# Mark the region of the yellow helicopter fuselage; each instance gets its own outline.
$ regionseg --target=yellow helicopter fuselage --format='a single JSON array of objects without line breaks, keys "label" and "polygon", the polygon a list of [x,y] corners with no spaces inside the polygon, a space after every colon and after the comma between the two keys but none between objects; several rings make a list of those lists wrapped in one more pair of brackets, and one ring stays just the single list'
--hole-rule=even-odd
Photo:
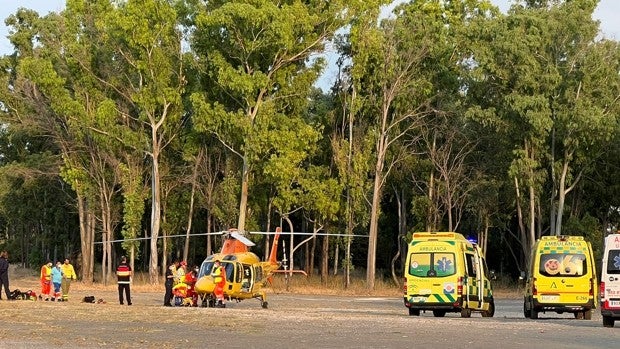
[{"label": "yellow helicopter fuselage", "polygon": [[269,260],[261,262],[259,257],[253,253],[243,249],[236,240],[230,239],[226,241],[220,253],[214,254],[207,257],[202,263],[195,286],[195,291],[201,298],[203,302],[203,306],[211,306],[214,302],[214,295],[215,285],[214,278],[210,275],[213,271],[215,261],[219,260],[225,271],[225,276],[224,297],[230,300],[241,300],[255,298],[260,300],[263,308],[267,307],[265,292],[262,288],[273,271],[279,268],[280,263],[276,261],[275,256],[277,245],[277,236],[274,240],[273,249]]}]

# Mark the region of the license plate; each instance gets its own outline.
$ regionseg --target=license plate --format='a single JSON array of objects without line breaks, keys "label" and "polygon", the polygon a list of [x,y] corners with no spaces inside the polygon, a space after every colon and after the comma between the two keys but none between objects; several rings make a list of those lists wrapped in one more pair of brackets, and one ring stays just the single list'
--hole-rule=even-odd
[{"label": "license plate", "polygon": [[411,300],[411,302],[415,303],[418,302],[425,302],[427,299],[427,297],[412,297]]},{"label": "license plate", "polygon": [[559,295],[542,295],[540,296],[539,297],[539,301],[542,302],[558,302],[560,298]]},{"label": "license plate", "polygon": [[612,300],[614,301],[609,301],[608,303],[610,307],[620,307],[620,300]]}]

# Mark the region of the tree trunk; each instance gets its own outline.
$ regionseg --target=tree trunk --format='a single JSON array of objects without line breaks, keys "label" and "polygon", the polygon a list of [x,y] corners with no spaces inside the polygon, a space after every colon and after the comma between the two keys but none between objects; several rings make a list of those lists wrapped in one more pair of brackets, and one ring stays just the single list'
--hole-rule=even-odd
[{"label": "tree trunk", "polygon": [[335,277],[338,273],[339,267],[339,246],[337,241],[334,245],[334,261],[333,274]]},{"label": "tree trunk", "polygon": [[367,262],[367,272],[366,279],[367,287],[370,291],[374,289],[376,269],[376,252],[378,236],[378,221],[380,212],[379,203],[380,205],[384,154],[382,154],[383,145],[379,145],[380,149],[377,160],[375,171],[375,175],[371,210],[370,223]]},{"label": "tree trunk", "polygon": [[206,255],[208,256],[212,254],[213,252],[212,245],[212,241],[210,233],[212,232],[212,216],[210,212],[210,210],[207,215],[207,238]]},{"label": "tree trunk", "polygon": [[[428,190],[428,199],[429,205],[427,211],[426,231],[430,232],[435,231],[437,224],[437,220],[436,216],[437,212],[435,203],[434,192],[435,181],[434,180],[434,170],[430,171]],[[436,151],[436,134],[433,134],[433,140],[431,153],[434,154]]]},{"label": "tree trunk", "polygon": [[350,277],[351,263],[351,247],[352,237],[347,237],[346,250],[346,255],[345,259],[346,263],[345,274],[345,288],[349,287],[351,283]]},{"label": "tree trunk", "polygon": [[310,250],[310,263],[308,273],[310,275],[314,275],[314,268],[316,249],[316,243],[317,239],[313,239],[312,242]]},{"label": "tree trunk", "polygon": [[529,251],[527,247],[527,236],[525,226],[523,219],[523,215],[521,206],[521,202],[520,189],[517,177],[515,175],[514,179],[515,187],[517,218],[518,218],[519,236],[521,241],[522,251],[524,258],[523,260],[527,262],[525,266],[521,263],[521,270],[529,270]]},{"label": "tree trunk", "polygon": [[328,271],[329,249],[329,236],[325,235],[324,234],[323,239],[321,255],[322,258],[321,263],[321,282],[322,284],[326,284],[328,279],[329,269]]},{"label": "tree trunk", "polygon": [[[241,232],[243,232],[245,228],[245,222],[247,207],[248,191],[249,171],[249,167],[247,155],[243,157],[243,161],[242,176],[239,211],[238,227],[236,228]],[[292,260],[291,262],[291,270],[292,268]]]},{"label": "tree trunk", "polygon": [[[190,206],[189,204],[188,221],[186,231],[186,236],[185,240],[183,256],[183,260],[187,261],[189,252],[190,234],[192,226],[192,222],[194,206],[194,201],[197,182],[198,170],[203,153],[203,149],[201,148],[197,156],[193,170],[191,183]],[[164,261],[164,267],[166,267],[166,263]]]},{"label": "tree trunk", "polygon": [[566,178],[568,171],[568,162],[566,159],[563,164],[562,172],[560,178],[558,189],[557,219],[555,227],[557,229],[553,232],[555,236],[561,235],[562,226],[563,212],[566,194],[565,185],[566,187]]},{"label": "tree trunk", "polygon": [[152,128],[152,148],[153,152],[152,157],[153,162],[152,166],[152,199],[151,228],[150,250],[149,279],[151,284],[159,284],[158,259],[158,252],[157,241],[159,236],[161,213],[160,205],[161,195],[160,183],[159,164],[159,149],[157,133],[157,128]]},{"label": "tree trunk", "polygon": [[89,272],[89,280],[94,281],[94,267],[95,263],[94,254],[94,243],[95,239],[96,221],[96,217],[94,213],[88,207],[86,211],[87,215],[88,224],[87,228],[88,232],[88,239],[90,246],[89,265],[90,263]]},{"label": "tree trunk", "polygon": [[393,280],[397,288],[400,284],[399,280],[396,274],[395,265],[400,256],[401,246],[401,240],[403,236],[404,227],[403,224],[403,216],[404,214],[403,209],[404,193],[402,193],[403,198],[399,195],[398,190],[394,188],[395,195],[397,202],[398,222],[397,245],[397,251],[391,261],[391,271]]},{"label": "tree trunk", "polygon": [[90,285],[94,281],[93,268],[93,264],[91,258],[93,255],[93,236],[92,234],[93,230],[90,226],[90,215],[87,201],[83,196],[78,193],[77,196],[77,201],[79,221],[80,231],[80,243],[82,260],[80,262],[82,266],[80,276],[83,282]]}]

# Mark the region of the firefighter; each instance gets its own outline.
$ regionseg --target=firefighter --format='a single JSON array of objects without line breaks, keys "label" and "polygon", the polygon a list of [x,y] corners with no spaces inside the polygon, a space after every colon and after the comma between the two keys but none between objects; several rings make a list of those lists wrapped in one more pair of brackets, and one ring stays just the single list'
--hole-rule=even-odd
[{"label": "firefighter", "polygon": [[216,297],[217,301],[217,307],[225,307],[224,288],[226,280],[225,270],[218,259],[214,263],[215,266],[211,274],[214,279],[215,286],[214,293]]},{"label": "firefighter", "polygon": [[127,305],[132,305],[130,289],[132,271],[131,267],[127,263],[127,258],[124,256],[121,257],[121,262],[117,268],[117,278],[119,299],[120,305],[124,305],[123,292],[124,292]]},{"label": "firefighter", "polygon": [[74,268],[72,264],[70,264],[69,258],[66,258],[63,265],[61,266],[62,272],[62,280],[61,284],[62,292],[62,301],[68,301],[70,286],[72,280],[77,280],[77,277]]},{"label": "firefighter", "polygon": [[41,290],[41,295],[45,301],[50,301],[51,285],[51,278],[52,266],[52,262],[48,260],[41,268],[40,276]]}]

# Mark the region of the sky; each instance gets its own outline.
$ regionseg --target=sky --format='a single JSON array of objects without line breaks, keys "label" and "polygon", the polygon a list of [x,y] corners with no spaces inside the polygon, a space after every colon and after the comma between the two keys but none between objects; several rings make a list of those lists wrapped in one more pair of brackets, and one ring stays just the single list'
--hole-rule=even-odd
[{"label": "sky", "polygon": [[[2,22],[0,25],[0,55],[4,54],[8,54],[12,52],[12,46],[6,37],[8,34],[8,29],[4,24],[4,20],[10,15],[15,13],[18,8],[22,7],[36,10],[40,15],[44,15],[51,11],[58,11],[63,9],[65,4],[65,0],[0,0],[0,18]],[[603,36],[611,39],[620,40],[620,0],[600,0],[597,8],[593,16],[600,21]],[[323,86],[330,86],[335,77],[335,70],[329,67],[334,67],[337,59],[337,55],[328,53],[326,57],[328,61],[328,69],[323,75],[317,85],[324,88]],[[506,12],[514,0],[490,0],[503,11]]]}]

